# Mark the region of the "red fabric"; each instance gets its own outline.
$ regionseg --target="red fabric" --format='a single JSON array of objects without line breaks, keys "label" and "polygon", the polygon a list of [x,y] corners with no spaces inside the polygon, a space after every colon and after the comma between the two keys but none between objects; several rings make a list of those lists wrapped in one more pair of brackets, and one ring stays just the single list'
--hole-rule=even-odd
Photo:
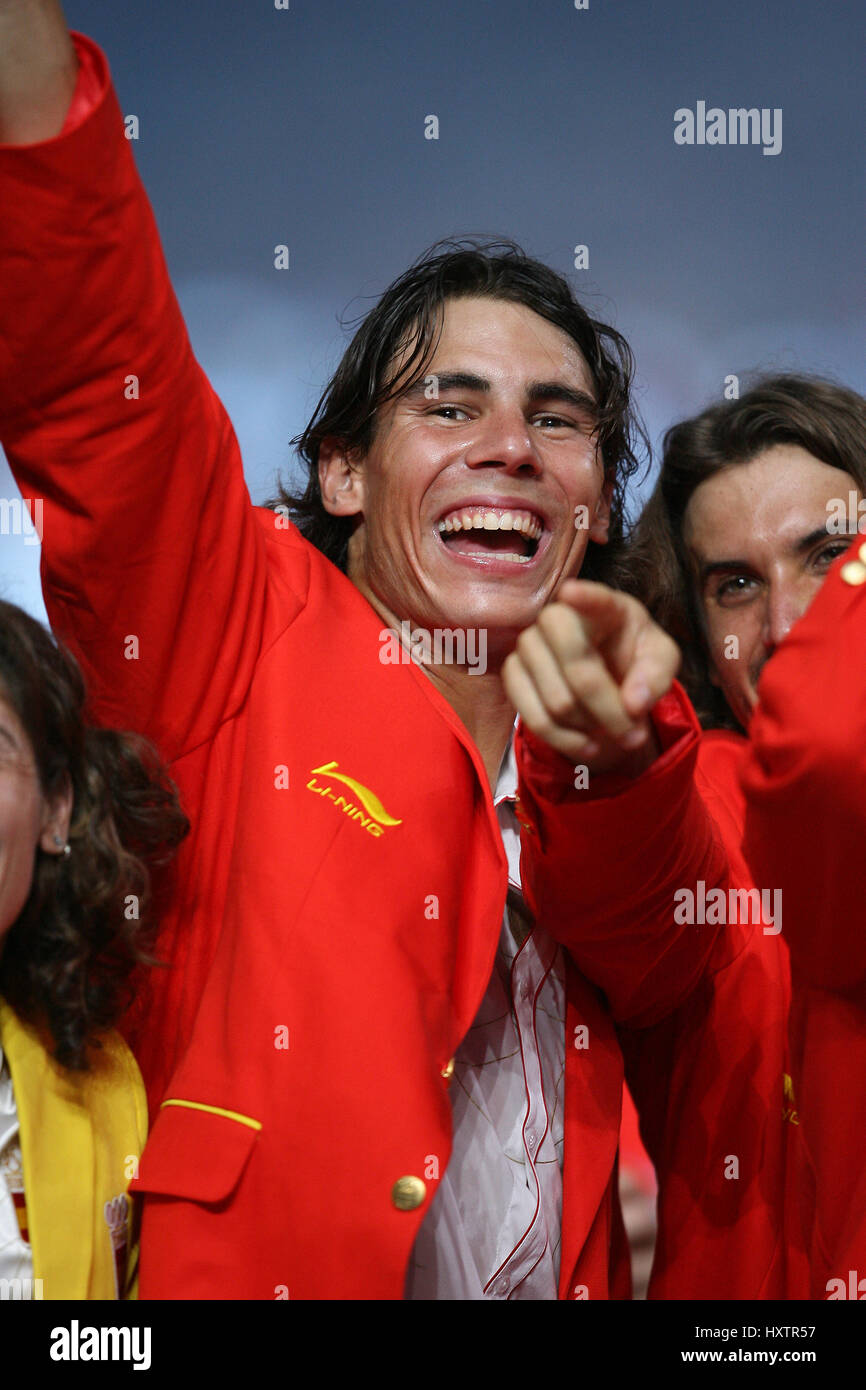
[{"label": "red fabric", "polygon": [[80,125],[102,98],[109,81],[107,62],[101,50],[83,36],[72,31],[79,66],[76,85],[61,133],[65,134]]},{"label": "red fabric", "polygon": [[804,1136],[815,1171],[817,1206],[812,1249],[813,1297],[840,1296],[839,1287],[856,1287],[866,1275],[866,939],[863,904],[866,899],[866,703],[866,586],[852,586],[842,579],[842,567],[854,557],[854,549],[836,564],[815,600],[764,669],[742,772],[747,806],[745,848],[757,880],[783,889],[784,935],[791,953],[794,993],[791,1026],[794,1077]]},{"label": "red fabric", "polygon": [[[192,355],[111,89],[87,116],[45,145],[0,150],[4,290],[0,339],[0,411],[4,446],[24,494],[44,497],[43,582],[49,616],[81,661],[98,719],[149,734],[169,762],[193,828],[176,864],[174,894],[158,946],[170,969],[156,972],[130,1029],[156,1119],[134,1186],[144,1197],[141,1267],[142,1297],[400,1298],[411,1245],[449,1158],[451,1112],[442,1071],[474,1018],[492,969],[506,893],[506,862],[483,765],[454,713],[417,666],[384,666],[379,660],[380,620],[352,584],[278,517],[251,507],[232,426]],[[590,1067],[578,1068],[566,1128],[563,1296],[628,1296],[628,1276],[613,1186],[623,1062],[609,1017],[589,983],[568,968],[568,1019],[587,1023],[597,1041]],[[372,791],[397,825],[369,821],[346,784],[315,771],[328,765]],[[412,1212],[394,1208],[391,1188],[405,1174],[424,1178],[427,1198]],[[79,56],[100,62],[89,42],[78,38]],[[189,1104],[158,1109],[165,1096]]]},{"label": "red fabric", "polygon": [[719,736],[702,737],[692,715],[689,737],[615,800],[604,796],[604,784],[576,794],[565,768],[536,740],[523,736],[532,752],[522,760],[537,789],[521,788],[521,801],[534,829],[523,837],[522,870],[533,907],[604,993],[618,1024],[629,1084],[641,1118],[641,1132],[657,1172],[659,1228],[649,1298],[764,1299],[805,1296],[798,1129],[785,1114],[786,1029],[789,989],[786,952],[778,936],[763,934],[762,924],[682,925],[674,923],[673,893],[702,879],[725,888],[750,886],[742,854],[742,802],[735,774],[740,750]]},{"label": "red fabric", "polygon": [[640,1138],[638,1113],[633,1099],[626,1086],[623,1093],[622,1116],[620,1132],[620,1166],[627,1171],[632,1180],[644,1194],[654,1196],[657,1191],[657,1184],[653,1165]]},{"label": "red fabric", "polygon": [[[178,862],[158,950],[171,968],[156,972],[129,1028],[157,1117],[134,1186],[144,1197],[140,1290],[144,1298],[400,1298],[409,1251],[449,1158],[451,1113],[442,1071],[475,1016],[492,968],[506,891],[506,862],[483,766],[457,717],[418,667],[381,665],[378,617],[345,577],[274,514],[251,508],[233,429],[192,355],[112,91],[107,88],[94,107],[44,146],[0,149],[5,279],[0,337],[0,414],[5,448],[24,494],[44,497],[43,584],[51,623],[78,654],[99,720],[145,731],[170,763],[193,827]],[[582,803],[577,882],[602,886],[581,904],[580,924],[541,917],[567,941],[567,1044],[585,1028],[590,1047],[567,1046],[561,1297],[628,1297],[628,1269],[615,1185],[624,1060],[610,1011],[632,1027],[661,1020],[698,990],[714,936],[669,929],[674,884],[724,876],[724,859],[690,781],[698,731],[686,701],[675,691],[655,712],[665,755],[630,789]],[[391,1188],[402,1175],[423,1176],[427,1196],[413,1212],[394,1208]],[[348,785],[320,770],[327,765],[373,792],[396,825],[371,820]],[[635,952],[605,949],[599,913]],[[562,805],[552,817],[538,782],[539,827],[570,820]],[[666,1078],[648,1104],[664,1131]],[[92,45],[77,37],[80,58],[104,62]]]}]

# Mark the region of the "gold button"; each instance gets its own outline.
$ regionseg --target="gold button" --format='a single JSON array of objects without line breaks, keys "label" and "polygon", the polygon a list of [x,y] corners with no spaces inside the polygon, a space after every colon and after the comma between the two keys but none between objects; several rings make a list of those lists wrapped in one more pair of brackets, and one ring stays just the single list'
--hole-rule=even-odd
[{"label": "gold button", "polygon": [[423,1180],[415,1176],[403,1176],[397,1180],[393,1186],[391,1196],[394,1207],[403,1211],[412,1211],[421,1205],[425,1199],[426,1193],[426,1186]]},{"label": "gold button", "polygon": [[454,1071],[455,1063],[454,1057],[453,1056],[440,1073],[446,1081],[450,1081]]},{"label": "gold button", "polygon": [[842,568],[840,572],[841,577],[845,583],[856,586],[866,582],[866,565],[857,560],[846,563]]}]

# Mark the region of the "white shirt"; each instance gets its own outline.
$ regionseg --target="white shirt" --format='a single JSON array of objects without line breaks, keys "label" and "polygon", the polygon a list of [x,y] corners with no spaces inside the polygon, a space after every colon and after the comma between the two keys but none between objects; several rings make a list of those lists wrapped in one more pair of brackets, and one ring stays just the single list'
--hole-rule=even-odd
[{"label": "white shirt", "polygon": [[[407,1272],[405,1298],[415,1300],[556,1300],[560,1259],[565,1042],[565,991],[562,951],[538,923],[520,946],[515,939],[506,909],[491,979],[474,1022],[458,1050],[450,1086],[453,1120],[453,1153],[416,1240]],[[519,827],[514,809],[517,775],[512,739],[500,770],[494,798],[509,869],[509,897],[521,904]]]}]

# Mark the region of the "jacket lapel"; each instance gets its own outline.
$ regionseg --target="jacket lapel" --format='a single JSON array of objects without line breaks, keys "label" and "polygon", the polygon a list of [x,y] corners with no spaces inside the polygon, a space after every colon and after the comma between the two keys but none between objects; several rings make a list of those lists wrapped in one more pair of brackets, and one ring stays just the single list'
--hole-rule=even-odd
[{"label": "jacket lapel", "polygon": [[35,1278],[43,1279],[45,1299],[87,1299],[93,1253],[95,1188],[94,1156],[91,1126],[80,1080],[53,1061],[38,1031],[22,1022],[7,1003],[0,998],[0,1040],[10,1068],[19,1120],[24,1188]]}]

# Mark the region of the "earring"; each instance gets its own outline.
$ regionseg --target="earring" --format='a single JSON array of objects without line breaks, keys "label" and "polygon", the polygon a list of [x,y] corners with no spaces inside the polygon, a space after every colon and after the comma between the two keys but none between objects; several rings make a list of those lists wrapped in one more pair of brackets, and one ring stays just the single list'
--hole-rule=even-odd
[{"label": "earring", "polygon": [[71,847],[69,843],[64,841],[59,835],[55,834],[53,838],[55,844],[59,850],[62,846],[62,851],[65,856],[71,855]]}]

